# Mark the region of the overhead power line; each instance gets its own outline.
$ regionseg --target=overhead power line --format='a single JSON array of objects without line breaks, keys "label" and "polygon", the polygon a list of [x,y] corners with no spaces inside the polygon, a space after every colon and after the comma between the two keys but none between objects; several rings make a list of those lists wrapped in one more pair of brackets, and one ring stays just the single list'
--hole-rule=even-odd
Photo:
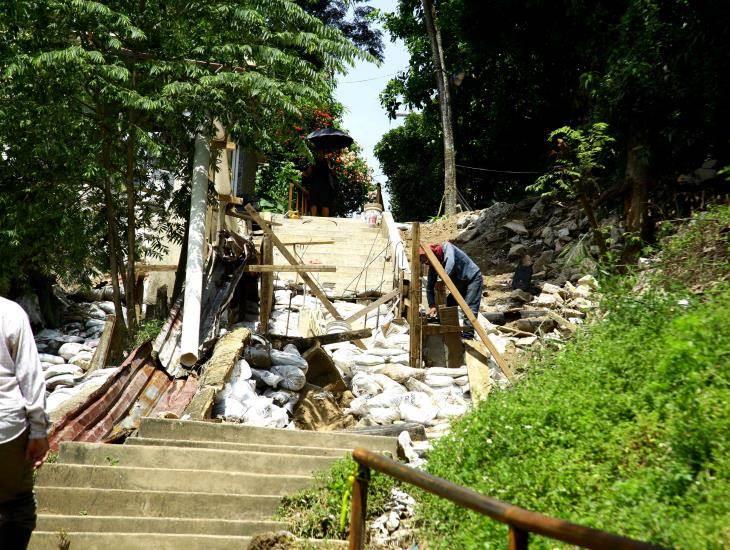
[{"label": "overhead power line", "polygon": [[545,172],[539,171],[527,171],[505,170],[491,169],[485,168],[468,166],[466,165],[456,164],[457,167],[460,168],[493,173],[516,174],[528,174],[535,175],[542,174]]},{"label": "overhead power line", "polygon": [[338,84],[350,84],[366,82],[376,80],[388,78],[396,75],[404,71],[401,70],[388,74],[360,80],[339,82]]}]

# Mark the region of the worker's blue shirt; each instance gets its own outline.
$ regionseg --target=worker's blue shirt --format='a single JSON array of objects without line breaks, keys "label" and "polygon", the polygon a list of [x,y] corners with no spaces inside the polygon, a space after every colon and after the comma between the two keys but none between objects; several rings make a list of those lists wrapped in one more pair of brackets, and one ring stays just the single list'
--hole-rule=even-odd
[{"label": "worker's blue shirt", "polygon": [[[447,242],[442,244],[444,255],[444,269],[457,287],[464,285],[472,281],[477,277],[481,278],[481,272],[479,268],[469,256],[457,247]],[[427,283],[427,298],[429,306],[435,304],[435,284],[438,276],[434,268],[429,267]]]}]

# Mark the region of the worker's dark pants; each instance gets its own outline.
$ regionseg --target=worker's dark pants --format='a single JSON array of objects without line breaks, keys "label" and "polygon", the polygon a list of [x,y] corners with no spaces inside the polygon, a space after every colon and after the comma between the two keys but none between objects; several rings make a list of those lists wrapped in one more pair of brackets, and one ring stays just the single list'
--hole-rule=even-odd
[{"label": "worker's dark pants", "polygon": [[[454,281],[455,285],[475,316],[478,317],[482,294],[483,284],[481,273],[469,281]],[[447,296],[447,306],[451,307],[458,305],[452,295]],[[465,332],[473,333],[473,328],[468,319],[465,319]]]},{"label": "worker's dark pants", "polygon": [[26,460],[25,456],[28,437],[28,430],[20,436],[8,442],[0,444],[0,547],[4,550],[25,550],[36,525],[36,504],[33,492],[33,470],[32,463]]}]

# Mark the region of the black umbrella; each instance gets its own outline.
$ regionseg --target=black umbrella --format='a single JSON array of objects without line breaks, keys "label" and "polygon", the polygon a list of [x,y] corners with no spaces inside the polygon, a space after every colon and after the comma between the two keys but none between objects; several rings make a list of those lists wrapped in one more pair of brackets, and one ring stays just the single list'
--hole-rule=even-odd
[{"label": "black umbrella", "polygon": [[354,141],[352,137],[341,131],[333,128],[324,128],[312,132],[306,138],[311,141],[317,149],[324,150],[338,150],[343,149],[351,145]]}]

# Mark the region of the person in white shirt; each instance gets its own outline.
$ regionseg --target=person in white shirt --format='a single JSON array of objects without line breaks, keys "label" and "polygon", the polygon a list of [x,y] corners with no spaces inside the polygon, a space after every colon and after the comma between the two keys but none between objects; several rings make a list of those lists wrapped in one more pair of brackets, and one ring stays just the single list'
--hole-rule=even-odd
[{"label": "person in white shirt", "polygon": [[48,420],[45,410],[45,381],[28,317],[21,307],[12,301],[0,297],[0,547],[7,550],[26,549],[36,522],[36,505],[33,490],[33,472],[43,464],[49,449],[47,436]]}]

